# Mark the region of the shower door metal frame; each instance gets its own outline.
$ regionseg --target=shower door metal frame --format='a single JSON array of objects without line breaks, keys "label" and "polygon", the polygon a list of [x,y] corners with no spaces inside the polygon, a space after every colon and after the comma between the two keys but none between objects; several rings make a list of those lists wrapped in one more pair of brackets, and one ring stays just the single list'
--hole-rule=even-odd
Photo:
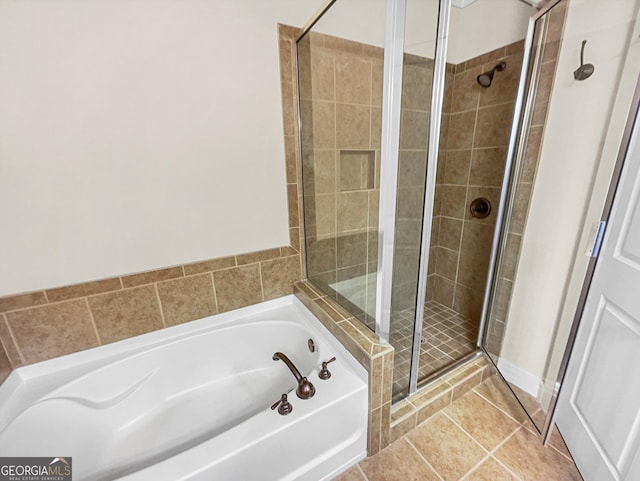
[{"label": "shower door metal frame", "polygon": [[430,119],[427,152],[426,172],[420,252],[420,259],[415,311],[411,365],[409,383],[409,396],[417,391],[419,382],[418,375],[426,293],[431,242],[431,237],[435,199],[435,191],[437,172],[440,135],[446,76],[446,60],[450,22],[451,0],[440,0],[438,17],[430,111]]},{"label": "shower door metal frame", "polygon": [[397,192],[397,180],[398,176],[403,65],[406,0],[386,0],[384,58],[382,116],[381,124],[380,185],[378,221],[378,251],[376,277],[376,305],[375,309],[376,333],[384,342],[389,342],[390,332],[395,236]]},{"label": "shower door metal frame", "polygon": [[[499,376],[513,395],[540,435],[541,439],[546,442],[550,435],[559,386],[567,366],[561,367],[557,380],[555,392],[546,415],[542,431],[537,427],[530,414],[504,378],[485,346],[488,336],[489,318],[496,302],[497,275],[502,263],[507,241],[507,221],[511,216],[515,200],[514,195],[514,187],[523,163],[526,146],[522,140],[526,135],[532,114],[535,89],[530,87],[538,80],[539,66],[542,55],[538,53],[530,66],[534,46],[536,22],[559,4],[563,0],[552,0],[530,18],[525,44],[521,74],[515,106],[502,187],[494,236],[478,338],[478,346],[495,367]],[[570,351],[574,340],[570,337],[567,343],[566,353]],[[544,25],[543,39],[549,26]]]},{"label": "shower door metal frame", "polygon": [[[563,0],[553,0],[530,18],[524,48],[522,66],[517,95],[515,103],[504,174],[492,246],[478,338],[478,347],[483,349],[489,315],[494,302],[495,287],[494,282],[501,263],[506,244],[506,219],[510,217],[513,209],[512,182],[517,178],[524,156],[525,148],[521,141],[522,132],[527,126],[532,113],[534,90],[526,91],[535,31],[535,23]],[[530,79],[532,84],[537,78],[537,68],[540,58],[535,58],[536,63],[531,68],[535,76]]]}]

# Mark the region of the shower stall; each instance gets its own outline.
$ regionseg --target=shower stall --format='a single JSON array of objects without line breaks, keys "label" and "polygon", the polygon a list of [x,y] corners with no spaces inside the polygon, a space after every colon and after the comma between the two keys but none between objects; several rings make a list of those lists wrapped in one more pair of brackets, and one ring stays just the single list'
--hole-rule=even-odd
[{"label": "shower stall", "polygon": [[[466,20],[464,10],[450,12],[447,3],[406,1],[403,18],[386,29],[404,27],[404,41],[385,46],[385,2],[339,1],[326,10],[297,41],[305,242],[308,279],[394,346],[394,400],[409,395],[412,371],[416,386],[475,353],[498,208],[512,114],[520,74],[527,21],[535,9],[513,2],[512,20],[520,25],[505,37],[493,38],[481,45],[456,44],[455,49],[435,40],[444,31],[438,21],[449,23],[449,35],[456,36]],[[385,54],[398,60],[387,72],[389,82],[398,82],[385,100],[383,91]],[[365,32],[342,20],[365,16],[370,19]],[[392,272],[389,291],[384,292],[383,272]],[[386,264],[379,269],[379,249]]]},{"label": "shower stall", "polygon": [[[512,296],[528,272],[519,264],[555,77],[563,41],[568,0],[553,0],[540,10],[524,1],[386,0],[328,0],[296,38],[303,213],[307,279],[394,347],[393,401],[401,400],[437,377],[483,352],[492,360],[542,434],[548,431],[560,367],[551,368],[529,385],[503,354],[514,346],[507,332]],[[544,363],[568,346],[568,328],[555,324]]]}]

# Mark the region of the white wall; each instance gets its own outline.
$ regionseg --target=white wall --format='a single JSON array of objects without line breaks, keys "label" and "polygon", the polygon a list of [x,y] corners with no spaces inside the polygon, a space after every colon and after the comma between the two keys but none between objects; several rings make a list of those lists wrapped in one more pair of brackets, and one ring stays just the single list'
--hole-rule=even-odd
[{"label": "white wall", "polygon": [[[538,10],[518,0],[478,0],[463,8],[451,8],[449,43],[447,50],[447,61],[456,64],[495,49],[523,39],[526,35],[529,18]],[[385,0],[339,0],[314,28],[316,31],[382,47],[384,43],[384,30]],[[439,8],[439,0],[407,0],[405,30],[405,51],[417,55],[429,58],[434,58]]]},{"label": "white wall", "polygon": [[277,40],[277,22],[302,25],[320,4],[320,0],[137,0],[121,1],[99,0],[0,0],[0,216],[2,222],[0,295],[55,286],[289,244]]},{"label": "white wall", "polygon": [[[612,119],[613,101],[616,97],[629,43],[629,37],[640,1],[620,0],[609,2],[597,0],[571,0],[563,43],[561,50],[537,176],[532,196],[529,217],[526,225],[501,356],[509,362],[539,379],[543,377],[556,330],[560,328],[565,336],[572,315],[565,315],[561,327],[558,321],[574,266],[581,266],[574,273],[573,284],[580,285],[588,259],[584,258],[586,232],[592,221],[598,220],[610,176],[596,174],[604,164],[604,171],[611,171],[626,118],[625,108],[620,108]],[[595,74],[585,82],[574,81],[573,72],[579,65],[580,46],[583,39],[588,40],[584,60],[595,65]],[[579,289],[574,288],[565,310],[575,309]],[[593,207],[585,217],[593,192],[598,194],[600,208]],[[623,92],[625,99],[630,92]]]},{"label": "white wall", "polygon": [[464,8],[451,8],[450,41],[447,54],[447,61],[456,64],[503,46],[525,39],[529,18],[538,10],[518,0],[477,0]]},{"label": "white wall", "polygon": [[[0,242],[1,296],[288,244],[288,233],[276,22],[302,26],[323,2],[314,0],[0,0],[0,214],[3,234]],[[383,0],[341,0],[335,5],[347,13],[335,16],[344,28],[359,29],[356,37],[381,38]],[[466,30],[469,23],[485,22],[471,10],[498,1],[485,17],[493,19],[506,15],[505,5],[498,0],[480,0],[463,11],[469,16],[456,35],[465,35],[465,44],[485,50],[513,41],[496,28]],[[407,44],[433,51],[435,0],[410,1]],[[523,8],[518,0],[501,0],[517,10]]]}]

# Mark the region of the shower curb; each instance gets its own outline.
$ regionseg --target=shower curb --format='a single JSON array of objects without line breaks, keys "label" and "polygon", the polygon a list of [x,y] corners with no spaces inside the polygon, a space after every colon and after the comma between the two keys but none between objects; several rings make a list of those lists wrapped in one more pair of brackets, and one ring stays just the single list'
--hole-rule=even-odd
[{"label": "shower curb", "polygon": [[454,370],[424,387],[411,396],[396,403],[391,407],[390,436],[390,443],[407,434],[423,422],[447,407],[456,400],[496,373],[495,368],[483,355],[478,358],[472,359]]}]

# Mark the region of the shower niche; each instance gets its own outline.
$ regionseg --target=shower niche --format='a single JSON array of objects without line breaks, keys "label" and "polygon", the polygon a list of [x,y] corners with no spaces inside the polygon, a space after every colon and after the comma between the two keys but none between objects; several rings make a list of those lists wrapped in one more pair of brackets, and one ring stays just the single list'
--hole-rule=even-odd
[{"label": "shower niche", "polygon": [[375,178],[375,151],[371,150],[363,151],[341,150],[338,154],[338,178],[339,188],[340,192],[370,190],[374,188]]}]

